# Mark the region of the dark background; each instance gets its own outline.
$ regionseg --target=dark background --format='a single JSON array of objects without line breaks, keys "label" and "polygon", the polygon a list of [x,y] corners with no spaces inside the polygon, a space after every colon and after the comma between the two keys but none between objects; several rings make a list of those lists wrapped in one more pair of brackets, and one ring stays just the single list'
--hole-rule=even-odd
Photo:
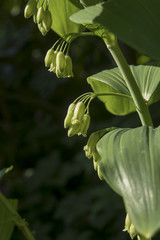
[{"label": "dark background", "polygon": [[[54,73],[48,72],[44,65],[44,58],[47,51],[59,37],[52,30],[44,38],[31,19],[27,20],[23,17],[25,1],[17,0],[0,0],[0,7],[0,132],[0,169],[14,164],[14,170],[6,175],[0,183],[0,189],[8,198],[19,198],[19,213],[29,222],[30,228],[35,232],[36,240],[96,240],[100,239],[115,240],[125,240],[130,239],[127,233],[121,232],[124,226],[125,212],[122,199],[111,190],[105,182],[100,181],[92,165],[92,160],[87,159],[83,151],[83,146],[88,142],[86,138],[75,136],[71,138],[67,138],[67,131],[62,127],[68,106],[75,98],[84,93],[91,90],[86,81],[87,77],[101,70],[114,67],[115,65],[103,42],[96,37],[80,38],[72,43],[70,52],[73,62],[74,79],[57,79]],[[89,133],[105,127],[117,126],[124,127],[133,127],[141,125],[136,113],[123,117],[112,116],[98,100],[94,100],[90,106],[91,122]],[[129,64],[135,64],[139,53],[120,43]],[[159,103],[155,103],[150,109],[156,126],[160,123]],[[16,227],[11,240],[20,240],[25,238]]]}]

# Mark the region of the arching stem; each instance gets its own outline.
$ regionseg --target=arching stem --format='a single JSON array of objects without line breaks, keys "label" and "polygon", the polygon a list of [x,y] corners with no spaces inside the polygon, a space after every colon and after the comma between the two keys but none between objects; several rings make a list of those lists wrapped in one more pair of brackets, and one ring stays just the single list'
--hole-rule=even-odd
[{"label": "arching stem", "polygon": [[125,58],[120,49],[118,45],[117,40],[110,44],[108,44],[108,41],[104,39],[104,41],[107,47],[114,59],[122,75],[129,90],[136,107],[136,109],[140,118],[142,125],[153,126],[153,124],[148,107],[143,98],[139,88],[135,79],[127,63]]}]

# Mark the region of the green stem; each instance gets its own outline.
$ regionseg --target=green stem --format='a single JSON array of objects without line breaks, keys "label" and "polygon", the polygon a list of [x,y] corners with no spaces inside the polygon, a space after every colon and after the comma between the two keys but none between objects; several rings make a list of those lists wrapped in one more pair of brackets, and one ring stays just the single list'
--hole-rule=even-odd
[{"label": "green stem", "polygon": [[96,93],[94,94],[96,97],[101,96],[117,96],[129,98],[131,100],[133,100],[131,96],[119,93]]},{"label": "green stem", "polygon": [[0,201],[8,210],[13,218],[13,220],[16,225],[22,232],[26,239],[27,240],[35,240],[34,236],[33,235],[27,225],[26,221],[23,219],[21,217],[14,208],[13,209],[9,202],[7,198],[0,192]]},{"label": "green stem", "polygon": [[134,102],[141,121],[142,123],[142,125],[153,126],[153,124],[148,107],[143,98],[139,88],[133,75],[130,69],[128,64],[127,64],[126,60],[119,47],[116,40],[115,40],[113,44],[108,44],[108,43],[107,39],[104,39],[104,41],[108,49],[112,55],[123,77],[129,90]]}]

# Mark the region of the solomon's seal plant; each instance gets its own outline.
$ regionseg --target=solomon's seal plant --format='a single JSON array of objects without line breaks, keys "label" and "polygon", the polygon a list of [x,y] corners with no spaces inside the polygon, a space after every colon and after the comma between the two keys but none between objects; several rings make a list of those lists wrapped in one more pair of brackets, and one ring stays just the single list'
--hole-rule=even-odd
[{"label": "solomon's seal plant", "polygon": [[[160,140],[159,128],[154,128],[148,106],[156,101],[160,98],[158,94],[160,90],[160,68],[149,65],[129,66],[126,61],[118,45],[116,34],[112,32],[112,25],[107,17],[107,23],[103,14],[106,10],[108,16],[112,10],[116,12],[116,4],[117,0],[105,2],[96,0],[89,1],[49,0],[29,0],[25,10],[25,17],[27,18],[33,15],[38,26],[44,36],[50,28],[60,35],[60,39],[47,51],[45,58],[45,66],[49,68],[49,71],[55,73],[58,77],[73,77],[72,61],[69,55],[69,51],[72,41],[80,36],[86,36],[90,35],[100,37],[110,52],[117,65],[117,68],[102,71],[91,76],[87,79],[94,92],[83,94],[70,104],[64,122],[64,126],[68,131],[68,136],[71,137],[77,134],[86,137],[90,122],[89,106],[92,100],[97,97],[103,102],[107,110],[116,115],[125,115],[135,111],[138,113],[142,126],[134,129],[113,127],[100,130],[92,133],[89,137],[84,149],[87,158],[93,158],[93,162],[94,168],[97,172],[100,179],[104,180],[123,198],[127,214],[126,217],[124,231],[128,231],[131,239],[137,237],[138,240],[150,240],[151,238],[160,227],[160,208],[159,204],[160,196],[159,186],[160,182],[160,166],[159,162],[160,150],[158,143]],[[115,19],[110,21],[117,23]],[[65,11],[66,14],[60,14]]]},{"label": "solomon's seal plant", "polygon": [[[24,13],[25,18],[32,17],[44,37],[50,29],[54,31],[61,37],[47,52],[45,58],[45,66],[58,77],[73,77],[72,61],[69,55],[69,50],[74,39],[85,36],[100,37],[111,54],[118,67],[108,70],[104,70],[91,76],[87,80],[94,92],[86,93],[77,98],[74,102],[70,104],[64,122],[64,126],[68,131],[68,136],[71,137],[77,134],[86,137],[90,122],[89,106],[92,100],[97,97],[103,102],[107,110],[116,115],[126,115],[132,112],[136,111],[139,117],[142,126],[135,128],[122,128],[112,127],[104,129],[91,133],[84,148],[85,153],[87,158],[93,158],[93,165],[98,174],[99,178],[106,181],[115,192],[120,195],[123,199],[126,211],[126,215],[125,226],[123,231],[127,231],[132,239],[136,237],[139,240],[150,240],[160,228],[160,148],[159,144],[160,140],[160,127],[154,128],[151,116],[149,110],[149,105],[160,99],[160,68],[152,65],[147,65],[129,66],[118,45],[117,36],[135,48],[143,51],[160,60],[159,45],[159,39],[157,44],[156,40],[158,37],[156,30],[159,29],[159,11],[160,5],[159,1],[154,0],[152,5],[150,0],[146,0],[142,3],[138,0],[112,0],[108,1],[92,0],[29,0],[25,8]],[[0,199],[5,205],[15,218],[15,223],[24,233],[26,239],[35,239],[26,224],[16,212],[15,208],[11,207],[6,199],[0,195]],[[137,14],[132,15],[127,15],[130,6],[137,10]],[[147,20],[142,22],[143,29],[137,22],[137,19],[141,20],[141,14]],[[152,34],[148,34],[148,29],[151,25]],[[156,49],[151,41],[155,42]],[[137,32],[139,28],[142,32]],[[149,49],[151,44],[152,51]]]}]

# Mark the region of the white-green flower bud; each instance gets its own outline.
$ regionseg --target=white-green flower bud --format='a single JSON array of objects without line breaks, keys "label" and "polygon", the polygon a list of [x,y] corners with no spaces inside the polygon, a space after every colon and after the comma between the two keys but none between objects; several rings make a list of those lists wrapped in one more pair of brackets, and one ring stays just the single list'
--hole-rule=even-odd
[{"label": "white-green flower bud", "polygon": [[131,239],[133,239],[137,234],[137,232],[133,224],[131,224],[129,231],[128,231],[130,235]]},{"label": "white-green flower bud", "polygon": [[56,67],[60,73],[63,73],[64,69],[65,71],[66,63],[65,56],[63,52],[61,51],[57,53],[56,60]]},{"label": "white-green flower bud", "polygon": [[75,135],[76,134],[78,134],[79,130],[79,125],[78,124],[76,125],[71,125],[68,130],[68,137],[71,137]]},{"label": "white-green flower bud", "polygon": [[49,10],[46,10],[44,13],[43,20],[42,18],[43,25],[45,29],[47,32],[51,29],[52,23],[52,16]]},{"label": "white-green flower bud", "polygon": [[55,56],[54,50],[52,48],[48,50],[46,54],[45,58],[44,62],[45,60],[45,66],[48,67],[51,65],[53,57]]},{"label": "white-green flower bud", "polygon": [[125,227],[123,231],[129,231],[131,224],[131,223],[128,213],[126,216],[125,223]]},{"label": "white-green flower bud", "polygon": [[91,152],[94,153],[96,149],[96,145],[99,140],[99,138],[100,138],[98,133],[97,132],[93,132],[90,136],[88,140],[87,144]]},{"label": "white-green flower bud", "polygon": [[93,166],[95,171],[97,171],[98,167],[98,166],[97,162],[93,160]]},{"label": "white-green flower bud", "polygon": [[81,101],[77,103],[74,111],[73,117],[71,122],[73,123],[71,124],[80,124],[85,113],[85,106],[84,102]]},{"label": "white-green flower bud", "polygon": [[42,23],[40,23],[39,22],[38,27],[43,36],[45,36],[47,33],[45,29],[46,28],[44,28]]},{"label": "white-green flower bud", "polygon": [[37,23],[37,11],[35,11],[35,13],[33,15],[33,20],[36,25]]},{"label": "white-green flower bud", "polygon": [[95,162],[99,162],[101,159],[101,158],[96,148],[95,149],[95,150],[93,154],[93,159]]},{"label": "white-green flower bud", "polygon": [[72,119],[75,107],[75,104],[73,103],[71,104],[70,104],[68,109],[67,114],[64,121],[64,128],[69,128],[71,125],[71,119]]},{"label": "white-green flower bud", "polygon": [[29,0],[24,10],[24,17],[26,18],[30,18],[35,12],[37,3],[36,0]]},{"label": "white-green flower bud", "polygon": [[100,169],[99,165],[97,168],[97,172],[98,176],[100,179],[100,180],[104,180],[103,176],[100,170]]},{"label": "white-green flower bud", "polygon": [[54,53],[52,57],[52,60],[49,71],[52,72],[56,73],[56,61],[57,51],[54,51]]},{"label": "white-green flower bud", "polygon": [[94,156],[94,159],[96,159],[98,153],[96,147],[97,142],[99,141],[100,137],[98,133],[99,132],[93,132],[90,136],[88,140],[87,145],[85,145],[83,149],[84,149],[86,156],[86,157],[90,159],[90,158]]},{"label": "white-green flower bud", "polygon": [[90,151],[89,150],[87,144],[86,147],[85,145],[83,149],[85,152],[85,154],[88,159],[91,159],[93,155],[93,153],[92,155]]},{"label": "white-green flower bud", "polygon": [[56,67],[52,62],[48,71],[56,73]]},{"label": "white-green flower bud", "polygon": [[63,77],[73,77],[74,75],[73,76],[72,65],[72,61],[70,56],[68,55],[65,56],[66,62],[66,66],[64,75],[66,75]]},{"label": "white-green flower bud", "polygon": [[82,134],[85,138],[87,136],[87,132],[90,124],[90,115],[88,114],[84,114],[84,115],[80,124],[80,134]]},{"label": "white-green flower bud", "polygon": [[56,66],[56,71],[55,69],[56,73],[56,76],[59,78],[63,77],[63,75]]},{"label": "white-green flower bud", "polygon": [[38,10],[37,15],[37,22],[38,24],[41,23],[44,17],[45,13],[42,5]]}]

